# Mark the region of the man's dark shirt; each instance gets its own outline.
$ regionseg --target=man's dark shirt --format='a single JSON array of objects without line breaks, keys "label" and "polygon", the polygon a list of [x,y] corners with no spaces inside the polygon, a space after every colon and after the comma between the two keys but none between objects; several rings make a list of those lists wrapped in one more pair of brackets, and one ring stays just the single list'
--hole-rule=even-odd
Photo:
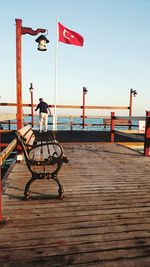
[{"label": "man's dark shirt", "polygon": [[37,107],[35,111],[38,109],[41,110],[38,112],[42,113],[40,112],[47,113],[48,113],[47,108],[48,110],[48,104],[46,102],[42,101],[37,105]]}]

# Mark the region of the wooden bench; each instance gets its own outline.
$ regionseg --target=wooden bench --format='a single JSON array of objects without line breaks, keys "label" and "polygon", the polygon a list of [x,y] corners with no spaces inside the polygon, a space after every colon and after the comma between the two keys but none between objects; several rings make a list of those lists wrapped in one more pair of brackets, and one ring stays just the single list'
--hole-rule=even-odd
[{"label": "wooden bench", "polygon": [[29,125],[24,126],[21,130],[15,131],[16,138],[17,136],[18,143],[21,147],[23,152],[26,164],[31,174],[31,178],[29,180],[26,184],[24,192],[25,199],[29,199],[30,193],[29,189],[31,184],[36,180],[47,179],[53,179],[58,185],[58,189],[59,197],[62,198],[63,196],[63,187],[58,178],[57,179],[57,175],[61,168],[63,163],[68,163],[68,159],[64,155],[63,149],[61,145],[56,141],[53,132],[49,132],[51,133],[49,140],[47,141],[41,140],[43,141],[37,141],[36,135],[34,133],[32,129]]},{"label": "wooden bench", "polygon": [[[131,126],[131,123],[128,121],[130,120],[124,119],[125,120],[117,119],[115,120],[114,121],[114,125],[117,126]],[[103,119],[104,130],[105,128],[106,130],[106,127],[111,125],[111,119]]]}]

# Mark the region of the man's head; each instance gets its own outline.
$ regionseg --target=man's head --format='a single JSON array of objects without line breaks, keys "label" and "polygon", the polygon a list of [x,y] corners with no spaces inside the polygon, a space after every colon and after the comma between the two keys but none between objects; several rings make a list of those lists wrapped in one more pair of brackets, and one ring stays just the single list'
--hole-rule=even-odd
[{"label": "man's head", "polygon": [[43,102],[43,98],[39,98],[40,103],[42,100]]}]

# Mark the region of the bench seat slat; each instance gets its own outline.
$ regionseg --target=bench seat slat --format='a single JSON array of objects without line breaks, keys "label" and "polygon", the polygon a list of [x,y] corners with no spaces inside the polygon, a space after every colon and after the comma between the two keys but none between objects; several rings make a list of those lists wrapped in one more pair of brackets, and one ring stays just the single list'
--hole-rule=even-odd
[{"label": "bench seat slat", "polygon": [[37,147],[36,148],[34,154],[34,159],[37,160],[43,160],[49,157],[50,155],[48,147],[46,143],[47,142],[37,142],[38,145],[42,145]]},{"label": "bench seat slat", "polygon": [[48,145],[49,153],[51,157],[55,152],[54,146],[52,145]]},{"label": "bench seat slat", "polygon": [[[42,155],[41,151],[41,147],[39,145],[38,148],[37,146],[35,150],[34,148],[35,153],[34,151],[34,160],[41,160],[41,155]],[[37,142],[37,144],[40,144],[42,142]]]},{"label": "bench seat slat", "polygon": [[46,142],[44,146],[42,146],[43,152],[42,150],[43,154],[43,159],[48,158],[49,157],[48,146],[46,144]]},{"label": "bench seat slat", "polygon": [[59,146],[57,145],[53,145],[55,152],[59,158],[60,154],[61,156],[61,150]]},{"label": "bench seat slat", "polygon": [[[48,145],[45,143],[44,145],[37,147],[36,148],[34,152],[33,151],[34,157],[34,159],[37,160],[43,160],[50,157],[51,156],[60,157],[61,153],[61,151],[60,147],[54,144],[50,144]],[[36,143],[39,144],[41,144],[41,142]]]}]

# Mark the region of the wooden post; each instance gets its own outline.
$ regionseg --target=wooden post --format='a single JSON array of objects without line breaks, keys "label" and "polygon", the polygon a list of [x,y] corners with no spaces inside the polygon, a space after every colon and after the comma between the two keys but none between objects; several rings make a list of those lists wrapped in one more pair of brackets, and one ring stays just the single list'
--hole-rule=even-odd
[{"label": "wooden post", "polygon": [[[1,171],[1,160],[0,162],[0,224],[2,221],[2,179],[1,174],[2,176]],[[0,145],[1,143],[1,132],[0,134]],[[1,152],[1,145],[0,147],[0,154]]]},{"label": "wooden post", "polygon": [[88,91],[86,88],[87,87],[83,87],[83,100],[82,113],[82,129],[84,129],[85,125],[85,96]]},{"label": "wooden post", "polygon": [[34,117],[33,104],[33,90],[31,93],[31,109],[32,123],[32,127],[34,127]]},{"label": "wooden post", "polygon": [[21,44],[22,26],[22,21],[23,20],[19,19],[14,20],[16,21],[16,81],[17,105],[17,112],[16,116],[17,120],[17,130],[21,129],[23,124],[23,120],[22,103],[22,78],[21,61]]},{"label": "wooden post", "polygon": [[22,20],[20,19],[15,19],[16,23],[16,82],[17,100],[17,112],[16,116],[17,120],[17,130],[21,129],[23,125],[23,115],[22,106],[23,108],[22,101],[22,74],[21,57],[21,36],[24,34],[37,35],[37,34],[46,32],[46,29],[42,29],[38,28],[37,30],[32,30],[32,28],[26,27],[22,27]]},{"label": "wooden post", "polygon": [[73,118],[74,117],[70,116],[70,124],[71,132],[73,129]]},{"label": "wooden post", "polygon": [[33,128],[34,126],[34,117],[33,104],[33,86],[31,82],[30,84],[30,88],[29,89],[31,96],[31,122]]},{"label": "wooden post", "polygon": [[2,221],[2,186],[1,173],[1,168],[0,170],[0,224]]},{"label": "wooden post", "polygon": [[11,130],[11,120],[8,120],[8,129]]},{"label": "wooden post", "polygon": [[149,156],[150,139],[150,111],[146,111],[146,119],[145,132],[144,147],[144,156]]},{"label": "wooden post", "polygon": [[110,135],[110,141],[113,142],[114,142],[114,127],[115,125],[114,120],[115,112],[111,112],[111,126],[110,133],[111,137]]},{"label": "wooden post", "polygon": [[[133,97],[132,91],[134,90],[130,89],[130,102],[129,111],[129,115],[130,119],[129,120],[129,124],[133,123],[132,122],[131,120],[132,114],[132,95]],[[132,128],[130,124],[129,127],[130,130]]]},{"label": "wooden post", "polygon": [[82,129],[84,129],[85,125],[84,127],[85,117],[85,94],[83,89],[83,100],[82,113]]}]

